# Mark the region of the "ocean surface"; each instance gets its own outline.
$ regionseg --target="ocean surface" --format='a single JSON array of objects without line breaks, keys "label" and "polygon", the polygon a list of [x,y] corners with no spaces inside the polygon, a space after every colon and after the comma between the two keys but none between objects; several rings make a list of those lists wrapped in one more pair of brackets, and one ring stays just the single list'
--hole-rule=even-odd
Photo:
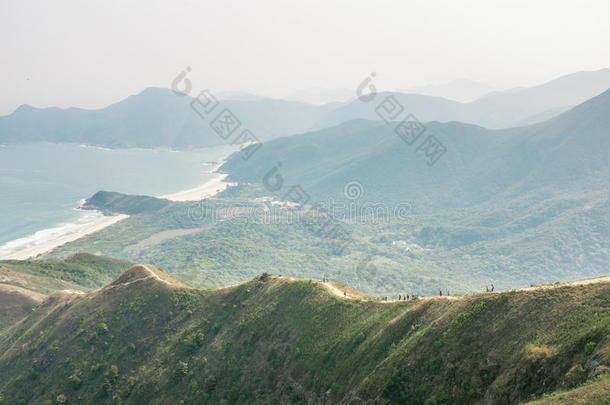
[{"label": "ocean surface", "polygon": [[12,253],[75,232],[98,218],[99,214],[76,209],[82,201],[100,190],[159,196],[197,187],[213,177],[210,173],[215,167],[213,162],[220,162],[236,149],[228,146],[187,151],[176,151],[157,149],[108,149],[81,145],[39,143],[23,145],[0,145],[0,259]]}]

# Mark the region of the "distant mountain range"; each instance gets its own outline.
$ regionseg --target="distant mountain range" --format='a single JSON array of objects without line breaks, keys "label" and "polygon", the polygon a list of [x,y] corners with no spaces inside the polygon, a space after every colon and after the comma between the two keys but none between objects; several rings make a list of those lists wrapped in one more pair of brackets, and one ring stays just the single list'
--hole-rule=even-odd
[{"label": "distant mountain range", "polygon": [[[247,128],[261,141],[279,136],[307,130],[329,110],[323,106],[315,106],[299,102],[255,98],[235,100],[230,95],[228,100],[221,100],[211,115],[202,118],[191,108],[192,96],[178,96],[168,89],[149,88],[136,95],[102,109],[96,110],[47,108],[39,109],[24,105],[8,116],[0,117],[0,143],[16,143],[41,141],[82,143],[110,147],[165,147],[181,149],[193,147],[204,147],[229,144],[234,140],[238,133]],[[223,139],[210,127],[210,122],[225,108],[231,111],[242,124],[231,138]]]},{"label": "distant mountain range", "polygon": [[441,97],[450,100],[462,102],[470,102],[475,100],[496,90],[495,88],[487,84],[465,79],[458,79],[447,83],[431,85],[417,86],[410,87],[404,90],[398,90],[402,93],[419,94],[428,96]]},{"label": "distant mountain range", "polygon": [[289,100],[296,100],[318,105],[333,103],[343,103],[355,98],[355,94],[353,89],[339,88],[332,89],[312,88],[304,89],[289,93],[282,97],[283,98]]},{"label": "distant mountain range", "polygon": [[349,120],[358,118],[378,121],[379,117],[375,111],[376,107],[385,97],[392,96],[404,107],[405,112],[413,114],[421,121],[437,121],[444,122],[455,121],[474,124],[488,128],[496,129],[543,121],[562,111],[569,107],[576,105],[601,93],[610,88],[610,68],[596,71],[574,73],[535,87],[516,89],[504,92],[495,92],[468,103],[462,103],[438,97],[390,92],[379,93],[373,102],[367,103],[356,100],[331,111],[317,124],[318,128],[333,126]]},{"label": "distant mountain range", "polygon": [[[378,93],[375,103],[366,103],[356,99],[348,102],[314,105],[301,102],[265,98],[241,93],[221,93],[217,96],[222,102],[214,114],[228,108],[242,124],[241,129],[249,128],[260,141],[333,126],[355,119],[379,120],[375,110],[377,104],[387,96],[394,96],[403,106],[406,112],[414,114],[420,121],[457,121],[493,128],[504,128],[543,121],[610,88],[610,68],[593,72],[581,72],[559,78],[543,85],[504,92],[493,93],[467,104],[427,95],[395,93]],[[192,98],[188,96],[179,97],[168,89],[150,88],[119,102],[98,110],[46,108],[41,109],[23,105],[11,115],[0,117],[0,143],[5,144],[42,141],[81,143],[109,147],[164,147],[181,149],[212,146],[230,143],[235,138],[223,139],[209,126],[212,115],[205,121],[191,109]]]}]

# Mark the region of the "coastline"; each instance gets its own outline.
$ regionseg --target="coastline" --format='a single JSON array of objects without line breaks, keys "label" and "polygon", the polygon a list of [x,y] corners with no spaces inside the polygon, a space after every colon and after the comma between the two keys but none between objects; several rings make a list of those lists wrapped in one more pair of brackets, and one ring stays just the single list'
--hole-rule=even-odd
[{"label": "coastline", "polygon": [[26,260],[47,252],[62,245],[103,229],[120,221],[129,217],[128,215],[120,214],[119,215],[109,216],[102,216],[88,224],[85,225],[76,232],[66,235],[61,236],[38,245],[13,252],[2,258],[2,260]]},{"label": "coastline", "polygon": [[210,198],[223,191],[230,186],[235,185],[235,183],[224,181],[229,174],[223,173],[218,173],[214,171],[212,174],[216,176],[203,184],[194,188],[178,192],[157,197],[177,202],[198,201],[205,198]]},{"label": "coastline", "polygon": [[[128,218],[130,215],[120,214],[110,216],[104,215],[99,211],[96,211],[100,216],[75,232],[59,236],[35,246],[25,248],[0,257],[0,260],[24,260],[31,259],[48,252],[66,243],[71,242],[115,224],[124,219]],[[211,174],[215,176],[197,187],[157,197],[179,202],[198,201],[205,198],[210,198],[223,191],[230,186],[235,185],[235,183],[225,181],[228,174],[215,172],[222,163],[217,166]],[[18,242],[25,239],[31,238],[35,239],[37,234],[47,231],[49,229],[43,229],[30,236],[9,242]]]}]

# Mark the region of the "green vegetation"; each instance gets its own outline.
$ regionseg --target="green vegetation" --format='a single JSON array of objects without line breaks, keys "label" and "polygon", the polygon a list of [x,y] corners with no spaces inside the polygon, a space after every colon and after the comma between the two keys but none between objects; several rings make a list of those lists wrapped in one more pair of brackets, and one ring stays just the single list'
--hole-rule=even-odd
[{"label": "green vegetation", "polygon": [[70,256],[63,260],[4,260],[0,261],[0,273],[3,277],[0,283],[18,286],[39,293],[48,293],[62,289],[69,289],[88,290],[100,287],[108,283],[131,266],[130,262],[123,260],[108,258],[85,253],[78,253]]},{"label": "green vegetation", "polygon": [[30,260],[26,261],[10,260],[0,261],[0,334],[7,328],[23,318],[29,315],[33,308],[40,304],[48,294],[58,290],[74,290],[87,291],[105,285],[131,266],[131,263],[121,260],[95,256],[84,253],[74,255],[64,260]]},{"label": "green vegetation", "polygon": [[107,213],[121,213],[131,215],[145,213],[156,212],[171,204],[171,201],[145,196],[130,196],[114,192],[99,191],[90,198],[85,201],[83,208],[96,210]]},{"label": "green vegetation", "polygon": [[[84,295],[61,295],[47,301],[0,339],[0,394],[6,403],[54,403],[61,397],[68,403],[80,401],[91,403],[279,403],[362,402],[379,398],[390,403],[513,403],[531,400],[558,390],[572,389],[591,382],[594,387],[610,365],[610,284],[604,283],[515,292],[480,294],[454,299],[430,298],[387,304],[366,298],[344,299],[333,295],[318,282],[263,275],[238,286],[217,290],[197,290],[152,279],[141,267],[134,267],[106,288]],[[154,269],[161,278],[177,284],[170,277]]]},{"label": "green vegetation", "polygon": [[[136,214],[108,228],[56,249],[45,257],[59,259],[80,252],[97,253],[136,262],[151,263],[165,269],[190,285],[198,287],[219,287],[236,283],[253,277],[264,269],[277,274],[321,279],[325,274],[332,279],[378,296],[402,293],[430,295],[437,294],[440,288],[453,294],[482,291],[492,282],[499,290],[551,282],[590,277],[606,273],[610,252],[605,244],[610,226],[610,206],[600,194],[593,200],[576,196],[545,200],[534,197],[524,197],[507,205],[491,204],[457,212],[447,211],[444,217],[413,213],[403,220],[392,217],[380,218],[377,223],[359,223],[347,220],[340,222],[351,235],[353,241],[343,253],[333,250],[333,241],[317,235],[298,220],[298,211],[254,201],[241,197],[206,200],[215,214],[193,221],[187,213],[199,203],[171,203],[158,211]],[[588,204],[592,207],[587,210],[573,209]],[[423,248],[406,250],[405,244]],[[266,208],[271,214],[261,214]]]},{"label": "green vegetation", "polygon": [[610,374],[606,374],[598,379],[571,390],[552,393],[543,395],[542,399],[526,403],[528,405],[569,405],[576,404],[599,405],[607,405],[610,397]]}]

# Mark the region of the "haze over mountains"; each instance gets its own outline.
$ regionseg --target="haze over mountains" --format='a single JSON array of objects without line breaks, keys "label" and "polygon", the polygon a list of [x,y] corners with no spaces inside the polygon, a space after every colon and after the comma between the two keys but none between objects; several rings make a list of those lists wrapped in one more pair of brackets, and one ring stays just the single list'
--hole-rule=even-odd
[{"label": "haze over mountains", "polygon": [[[557,113],[568,107],[576,105],[610,88],[610,68],[596,71],[576,73],[558,78],[542,85],[509,91],[492,93],[468,103],[463,103],[447,100],[439,97],[387,92],[378,95],[378,99],[392,95],[403,105],[406,111],[413,114],[421,121],[438,121],[442,122],[455,121],[474,124],[493,129],[504,128],[520,125],[524,122],[531,123],[550,118],[553,111]],[[339,124],[348,120],[358,118],[377,120],[374,103],[364,103],[359,100],[355,100],[330,112],[318,124],[319,128]]]},{"label": "haze over mountains", "polygon": [[[156,88],[148,88],[140,93],[100,110],[86,110],[75,108],[63,110],[57,108],[37,109],[25,105],[20,107],[11,115],[0,118],[0,142],[7,143],[34,142],[38,141],[82,143],[110,147],[165,147],[181,149],[192,147],[205,147],[228,144],[228,142],[219,137],[205,120],[192,110],[190,103],[194,100],[187,96],[178,96],[168,89]],[[325,112],[324,108],[297,102],[267,99],[259,100],[227,100],[222,102],[222,107],[228,108],[261,140],[297,131],[303,131],[312,126]]]},{"label": "haze over mountains", "polygon": [[496,90],[495,88],[485,83],[464,79],[457,79],[450,82],[441,84],[432,84],[420,86],[413,86],[403,90],[398,91],[402,93],[411,93],[444,98],[450,100],[462,102],[470,102],[482,97]]},{"label": "haze over mountains", "polygon": [[[0,118],[0,142],[5,144],[42,141],[82,143],[108,147],[164,147],[181,149],[193,147],[205,147],[226,144],[210,127],[208,122],[204,121],[190,108],[191,97],[179,97],[167,89],[149,88],[136,95],[99,110],[45,108],[41,109],[23,105],[12,114]],[[414,94],[392,93],[379,93],[377,99],[392,95],[411,113],[421,121],[457,121],[474,124],[489,128],[503,128],[543,121],[610,88],[610,68],[597,71],[576,73],[556,79],[543,85],[505,92],[493,93],[469,103],[462,103],[437,97]],[[312,129],[330,127],[355,119],[378,120],[374,106],[356,99],[345,103],[316,105],[301,102],[272,99],[249,95],[228,93],[221,106],[230,109],[246,127],[252,131],[260,141],[307,131]]]}]

